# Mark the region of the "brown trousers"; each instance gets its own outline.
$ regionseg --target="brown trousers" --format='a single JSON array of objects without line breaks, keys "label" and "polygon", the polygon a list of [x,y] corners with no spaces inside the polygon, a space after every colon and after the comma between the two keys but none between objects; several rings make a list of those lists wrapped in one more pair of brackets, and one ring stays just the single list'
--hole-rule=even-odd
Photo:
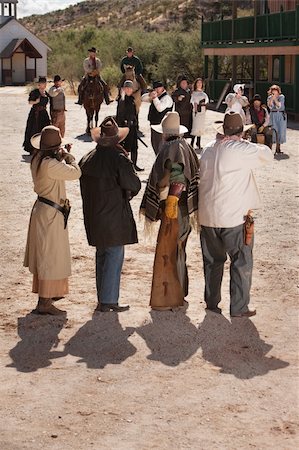
[{"label": "brown trousers", "polygon": [[52,124],[60,129],[61,136],[64,137],[65,133],[65,111],[59,111],[51,110],[50,112],[52,123]]}]

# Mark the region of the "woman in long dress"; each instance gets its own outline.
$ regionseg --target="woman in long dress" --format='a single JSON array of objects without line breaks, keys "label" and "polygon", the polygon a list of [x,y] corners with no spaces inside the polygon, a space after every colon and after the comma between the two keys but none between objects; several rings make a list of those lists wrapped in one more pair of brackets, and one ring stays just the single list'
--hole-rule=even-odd
[{"label": "woman in long dress", "polygon": [[277,141],[276,152],[281,154],[280,145],[286,142],[287,116],[285,110],[285,96],[281,92],[281,88],[277,85],[272,85],[268,91],[268,95],[267,104],[270,110],[270,123],[277,133],[273,133],[273,141],[275,144],[277,136]]},{"label": "woman in long dress", "polygon": [[52,304],[55,299],[61,298],[68,293],[68,278],[71,274],[71,263],[68,230],[66,225],[69,210],[65,187],[65,180],[75,180],[80,177],[81,171],[75,160],[74,156],[61,147],[61,140],[60,130],[53,126],[47,126],[38,134],[32,137],[31,142],[33,147],[37,149],[31,161],[31,171],[35,191],[38,197],[32,209],[28,232],[24,264],[33,275],[32,292],[37,293],[39,297],[36,311],[41,314],[57,315],[65,312],[57,308]]},{"label": "woman in long dress", "polygon": [[201,78],[197,78],[194,83],[193,92],[191,96],[192,112],[192,118],[193,116],[191,134],[192,138],[191,143],[192,148],[196,137],[196,146],[201,150],[201,136],[204,134],[205,128],[206,105],[209,103],[209,98],[207,94],[203,90],[203,81]]},{"label": "woman in long dress", "polygon": [[29,95],[28,101],[31,106],[31,109],[28,116],[26,127],[24,140],[23,144],[24,150],[32,154],[34,150],[32,146],[30,141],[31,137],[35,134],[40,133],[43,128],[51,123],[49,115],[46,108],[49,100],[49,96],[46,90],[47,81],[45,77],[39,77],[37,88],[31,91]]}]

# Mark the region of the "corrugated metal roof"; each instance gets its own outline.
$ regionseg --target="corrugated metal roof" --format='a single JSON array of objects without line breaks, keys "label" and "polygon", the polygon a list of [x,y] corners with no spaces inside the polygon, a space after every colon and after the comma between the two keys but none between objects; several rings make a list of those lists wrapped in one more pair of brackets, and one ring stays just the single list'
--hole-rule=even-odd
[{"label": "corrugated metal roof", "polygon": [[22,51],[26,54],[26,56],[33,58],[42,58],[42,56],[33,46],[26,38],[24,39],[14,39],[4,48],[0,54],[0,58],[11,58],[14,53],[21,47]]}]

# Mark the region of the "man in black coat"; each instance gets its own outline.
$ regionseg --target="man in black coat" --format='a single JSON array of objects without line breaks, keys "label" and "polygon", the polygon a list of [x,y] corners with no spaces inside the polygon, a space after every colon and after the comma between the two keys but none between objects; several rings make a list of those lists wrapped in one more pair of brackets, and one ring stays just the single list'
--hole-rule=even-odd
[{"label": "man in black coat", "polygon": [[133,163],[134,167],[136,171],[143,171],[144,169],[139,168],[137,165],[138,148],[137,127],[138,123],[137,114],[134,97],[133,96],[133,82],[129,80],[126,80],[123,85],[121,92],[118,102],[116,117],[116,121],[119,127],[129,127],[129,133],[127,137],[123,140],[121,145],[124,147],[126,151],[131,153],[131,159]]},{"label": "man in black coat", "polygon": [[96,148],[84,156],[79,163],[82,173],[80,181],[85,228],[89,245],[96,247],[96,278],[98,301],[97,311],[123,311],[129,309],[129,305],[120,306],[118,302],[121,271],[124,257],[124,245],[138,243],[136,226],[129,200],[138,193],[141,187],[140,181],[134,171],[133,164],[129,159],[123,147],[119,144],[128,134],[130,128],[119,128],[112,117],[107,117],[102,123],[100,127],[92,129],[92,137],[97,143]]}]

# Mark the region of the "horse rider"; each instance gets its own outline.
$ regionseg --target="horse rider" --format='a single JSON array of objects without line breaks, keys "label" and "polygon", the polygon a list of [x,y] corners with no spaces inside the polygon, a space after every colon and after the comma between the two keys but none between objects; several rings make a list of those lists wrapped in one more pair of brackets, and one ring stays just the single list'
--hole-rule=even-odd
[{"label": "horse rider", "polygon": [[[127,50],[127,56],[123,57],[121,61],[120,67],[123,74],[125,74],[125,72],[126,66],[130,66],[134,67],[135,71],[135,74],[136,78],[140,85],[142,91],[145,91],[147,89],[147,85],[145,80],[142,74],[143,72],[143,65],[139,57],[138,57],[134,55],[134,51],[132,47],[128,47]],[[122,87],[125,80],[125,78],[124,75],[120,83],[120,87],[121,85]]]},{"label": "horse rider", "polygon": [[81,105],[83,104],[83,94],[88,82],[88,77],[92,77],[97,79],[100,85],[103,89],[104,98],[107,105],[111,103],[109,96],[108,86],[107,84],[100,75],[100,71],[102,67],[102,63],[100,59],[96,57],[97,49],[94,47],[90,47],[92,48],[88,49],[89,55],[83,62],[83,66],[85,73],[83,77],[81,82],[78,87],[78,101],[75,103]]}]

